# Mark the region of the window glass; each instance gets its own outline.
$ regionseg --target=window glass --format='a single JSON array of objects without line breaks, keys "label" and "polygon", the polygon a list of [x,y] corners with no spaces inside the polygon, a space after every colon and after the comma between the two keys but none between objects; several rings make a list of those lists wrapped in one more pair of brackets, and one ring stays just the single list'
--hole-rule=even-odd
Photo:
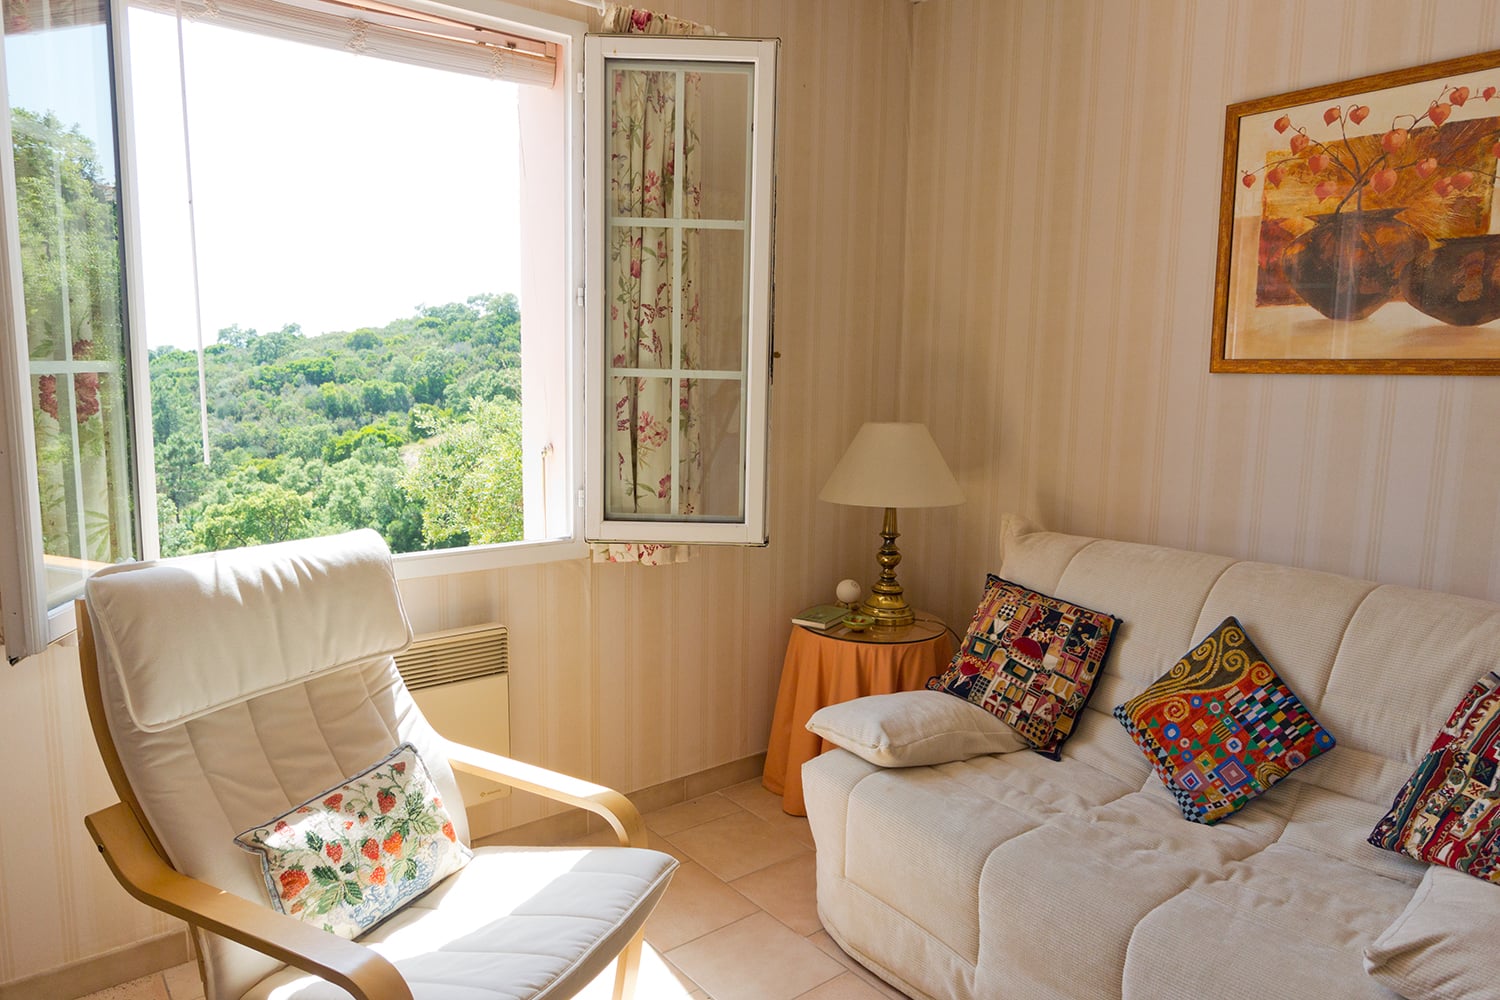
[{"label": "window glass", "polygon": [[31,410],[48,606],[57,606],[77,594],[89,571],[137,555],[128,408],[129,366],[124,309],[119,175],[110,80],[110,27],[104,7],[85,3],[52,4],[51,0],[8,1],[4,4],[6,83],[10,104],[27,355],[32,393]]}]

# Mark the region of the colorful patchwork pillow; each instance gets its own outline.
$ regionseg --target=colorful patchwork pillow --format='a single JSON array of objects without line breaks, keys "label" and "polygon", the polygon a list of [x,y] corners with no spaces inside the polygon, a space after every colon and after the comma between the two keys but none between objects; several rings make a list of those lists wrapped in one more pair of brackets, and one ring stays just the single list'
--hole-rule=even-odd
[{"label": "colorful patchwork pillow", "polygon": [[1371,844],[1423,861],[1461,871],[1488,881],[1500,883],[1500,789],[1497,785],[1497,762],[1500,758],[1500,675],[1490,672],[1480,679],[1459,703],[1420,764],[1397,795],[1388,813],[1376,826],[1368,839]]},{"label": "colorful patchwork pillow", "polygon": [[1038,752],[1056,760],[1102,669],[1118,619],[1028,589],[989,574],[986,590],[959,648],[945,673],[928,680],[927,689],[943,691],[986,709],[1013,728]]},{"label": "colorful patchwork pillow", "polygon": [[416,748],[405,742],[386,758],[337,787],[324,792],[263,825],[240,834],[234,839],[241,847],[261,856],[262,870],[272,905],[280,911],[352,940],[469,862],[473,852],[459,840]]},{"label": "colorful patchwork pillow", "polygon": [[1114,714],[1140,748],[1189,821],[1211,825],[1229,816],[1309,760],[1333,747],[1336,742],[1268,664],[1234,617],[1229,617],[1165,674],[1136,697],[1115,708]]}]

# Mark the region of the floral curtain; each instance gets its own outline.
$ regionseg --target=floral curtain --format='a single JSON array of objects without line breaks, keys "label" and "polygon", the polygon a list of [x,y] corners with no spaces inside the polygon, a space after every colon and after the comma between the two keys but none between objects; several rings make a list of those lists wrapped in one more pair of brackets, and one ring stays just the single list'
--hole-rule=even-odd
[{"label": "floral curtain", "polygon": [[[613,420],[607,446],[611,461],[606,507],[612,513],[669,513],[676,493],[677,513],[692,514],[700,507],[703,464],[697,380],[670,378],[671,368],[697,368],[701,337],[699,302],[699,236],[694,230],[645,227],[613,227],[610,240],[610,353],[613,368],[663,369],[665,377],[609,377],[605,389],[612,403]],[[611,82],[610,193],[613,215],[642,219],[699,217],[702,196],[698,152],[701,86],[696,74],[687,74],[679,110],[676,73],[632,70],[618,71]],[[711,27],[627,6],[611,6],[604,16],[604,31],[618,33],[665,34],[713,34]],[[654,544],[595,544],[594,560],[654,565],[685,560],[685,547]],[[681,272],[674,288],[672,240],[682,233]],[[680,110],[683,127],[682,163],[676,163],[676,126]],[[673,434],[678,462],[673,468]]]}]

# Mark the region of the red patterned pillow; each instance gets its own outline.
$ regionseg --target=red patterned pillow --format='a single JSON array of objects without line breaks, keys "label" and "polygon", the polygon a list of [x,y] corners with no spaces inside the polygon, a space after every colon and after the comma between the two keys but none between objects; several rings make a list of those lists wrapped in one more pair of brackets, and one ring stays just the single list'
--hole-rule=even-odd
[{"label": "red patterned pillow", "polygon": [[1228,618],[1141,694],[1117,707],[1113,713],[1142,750],[1188,820],[1211,825],[1232,814],[1313,757],[1333,747],[1336,742],[1263,657],[1235,618]]},{"label": "red patterned pillow", "polygon": [[1055,760],[1090,695],[1104,663],[1118,619],[1028,589],[989,574],[985,592],[960,647],[944,673],[927,681],[927,687],[960,697],[987,710],[1017,730],[1036,751]]},{"label": "red patterned pillow", "polygon": [[1418,860],[1459,870],[1488,881],[1500,883],[1500,790],[1497,786],[1497,763],[1500,759],[1500,676],[1491,671],[1478,680],[1453,711],[1428,752],[1368,838],[1371,844]]}]

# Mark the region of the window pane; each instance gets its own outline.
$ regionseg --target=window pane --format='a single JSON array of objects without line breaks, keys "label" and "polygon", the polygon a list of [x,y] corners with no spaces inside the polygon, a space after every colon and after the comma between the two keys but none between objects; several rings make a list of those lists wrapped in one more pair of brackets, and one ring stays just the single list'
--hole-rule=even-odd
[{"label": "window pane", "polygon": [[742,230],[709,229],[683,231],[684,291],[685,338],[691,332],[696,338],[694,349],[684,349],[684,367],[699,370],[740,372],[744,363],[746,319],[744,286],[745,234]]},{"label": "window pane", "polygon": [[75,596],[90,570],[137,555],[126,393],[128,370],[123,305],[118,177],[109,68],[109,29],[102,6],[32,0],[27,4],[5,3],[7,87],[11,108],[27,344],[32,380],[37,469],[50,607]]},{"label": "window pane", "polygon": [[744,517],[744,446],[742,430],[743,396],[741,382],[730,380],[689,379],[681,381],[680,459],[678,480],[681,485],[680,508],[685,518],[718,521],[742,521]]},{"label": "window pane", "polygon": [[610,367],[615,368],[671,369],[674,365],[675,327],[673,321],[675,274],[682,261],[673,260],[671,229],[612,227],[606,274],[609,291]]},{"label": "window pane", "polygon": [[674,195],[672,180],[674,145],[670,138],[675,132],[678,73],[616,69],[611,72],[610,123],[610,189],[614,215],[635,218],[673,217],[676,213],[668,200]]},{"label": "window pane", "polygon": [[613,424],[608,446],[608,509],[611,515],[629,519],[671,515],[672,490],[674,403],[670,378],[613,377],[607,381]]},{"label": "window pane", "polygon": [[692,215],[708,219],[743,222],[746,214],[746,191],[749,137],[750,89],[751,75],[742,68],[718,69],[704,68],[687,74],[689,121],[695,124],[693,137],[698,139],[701,156],[697,161],[689,154],[690,175],[698,190],[697,209]]},{"label": "window pane", "polygon": [[742,388],[736,379],[678,379],[678,396],[672,399],[670,379],[617,377],[609,380],[614,421],[609,441],[608,506],[609,516],[627,520],[733,521],[743,520],[743,485]]}]

